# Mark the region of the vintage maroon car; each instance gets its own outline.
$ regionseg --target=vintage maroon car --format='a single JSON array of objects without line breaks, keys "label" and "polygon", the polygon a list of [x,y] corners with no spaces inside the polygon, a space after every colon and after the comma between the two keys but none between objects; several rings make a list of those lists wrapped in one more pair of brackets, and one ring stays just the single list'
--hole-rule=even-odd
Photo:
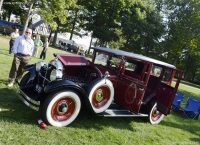
[{"label": "vintage maroon car", "polygon": [[[93,47],[93,57],[91,60],[83,56],[71,54],[55,54],[55,59],[46,64],[43,62],[39,62],[35,64],[28,65],[24,68],[26,72],[20,82],[18,82],[18,91],[20,99],[28,106],[35,110],[40,111],[43,121],[53,126],[66,126],[75,120],[84,104],[87,107],[97,115],[111,117],[115,116],[116,117],[148,117],[151,124],[158,124],[164,116],[169,114],[173,100],[178,88],[182,76],[182,72],[176,69],[176,67],[170,64],[164,62],[140,55],[119,50],[99,47]],[[176,76],[177,80],[173,88],[172,86],[172,79]]]}]

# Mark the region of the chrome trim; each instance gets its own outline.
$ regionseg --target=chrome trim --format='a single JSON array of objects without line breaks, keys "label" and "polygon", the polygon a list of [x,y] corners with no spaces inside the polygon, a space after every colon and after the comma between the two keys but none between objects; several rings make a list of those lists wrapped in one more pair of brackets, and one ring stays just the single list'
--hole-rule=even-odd
[{"label": "chrome trim", "polygon": [[16,83],[14,86],[14,89],[16,93],[20,100],[22,100],[24,103],[25,104],[32,109],[38,111],[39,110],[40,102],[41,101],[36,101],[27,96],[19,87]]},{"label": "chrome trim", "polygon": [[46,65],[45,62],[40,61],[36,63],[36,71],[39,72],[41,68],[45,65]]},{"label": "chrome trim", "polygon": [[61,62],[62,61],[57,60],[59,59],[57,58],[53,60],[51,60],[49,64],[50,64],[56,67],[56,69],[63,71],[61,70],[63,70],[63,66]]}]

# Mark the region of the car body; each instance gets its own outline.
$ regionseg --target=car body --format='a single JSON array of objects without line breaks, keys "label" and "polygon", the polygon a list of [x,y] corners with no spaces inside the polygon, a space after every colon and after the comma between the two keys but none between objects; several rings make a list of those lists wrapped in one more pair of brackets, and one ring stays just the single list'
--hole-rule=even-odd
[{"label": "car body", "polygon": [[[78,115],[81,108],[84,109],[83,105],[85,106],[94,113],[100,116],[113,117],[148,117],[151,124],[158,124],[164,116],[169,114],[173,100],[178,88],[182,75],[181,71],[177,70],[175,66],[167,63],[144,56],[124,51],[100,47],[92,47],[93,51],[93,56],[91,60],[83,56],[74,54],[55,54],[55,59],[46,64],[43,62],[39,62],[35,64],[27,65],[24,69],[26,72],[20,82],[18,82],[18,91],[20,99],[28,106],[35,110],[40,111],[43,121],[53,126],[66,126],[75,120]],[[172,85],[172,79],[176,76],[177,80],[174,87]]]}]

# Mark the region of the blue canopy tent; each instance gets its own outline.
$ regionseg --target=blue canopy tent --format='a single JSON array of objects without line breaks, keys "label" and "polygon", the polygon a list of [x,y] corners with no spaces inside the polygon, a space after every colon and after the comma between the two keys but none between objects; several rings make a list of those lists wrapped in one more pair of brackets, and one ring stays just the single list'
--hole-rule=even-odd
[{"label": "blue canopy tent", "polygon": [[0,25],[3,26],[7,25],[11,26],[15,26],[21,28],[25,27],[24,26],[17,23],[9,22],[4,20],[0,20]]}]

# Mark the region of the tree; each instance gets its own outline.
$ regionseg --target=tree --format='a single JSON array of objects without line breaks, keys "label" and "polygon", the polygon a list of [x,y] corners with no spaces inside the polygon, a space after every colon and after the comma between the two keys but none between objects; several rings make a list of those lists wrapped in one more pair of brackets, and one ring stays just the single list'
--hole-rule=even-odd
[{"label": "tree", "polygon": [[98,38],[99,42],[99,46],[104,46],[109,42],[119,40],[119,38],[117,34],[116,33],[116,28],[118,28],[120,24],[119,25],[120,16],[119,14],[120,10],[123,6],[123,1],[119,0],[101,0],[97,1],[93,0],[91,1],[85,0],[81,0],[80,4],[82,5],[84,9],[82,11],[82,16],[84,23],[81,27],[87,31],[92,32],[92,37],[97,38]]},{"label": "tree", "polygon": [[[191,80],[194,75],[193,71],[194,72],[198,70],[199,69],[195,67],[199,65],[200,56],[199,52],[200,50],[199,46],[200,38],[200,32],[199,34],[200,26],[200,8],[200,3],[198,0],[194,0],[190,1],[184,0],[168,1],[166,0],[165,3],[167,7],[170,12],[168,19],[168,34],[166,38],[166,43],[165,47],[168,49],[168,53],[167,58],[171,63],[175,64],[179,67],[184,71],[184,80]],[[190,65],[193,64],[195,65]]]},{"label": "tree", "polygon": [[67,22],[68,12],[69,9],[72,8],[76,7],[76,4],[77,0],[46,0],[42,0],[40,6],[40,10],[38,12],[48,25],[50,25],[51,29],[56,31],[55,32],[54,36],[53,45],[57,44],[56,43],[57,35],[57,33],[59,30],[61,24],[65,24]]},{"label": "tree", "polygon": [[122,21],[121,22],[122,33],[122,37],[124,37],[125,41],[123,48],[124,50],[143,54],[147,56],[155,56],[156,50],[156,48],[158,44],[160,39],[164,32],[164,27],[162,23],[162,18],[158,7],[156,7],[155,3],[156,2],[148,0],[150,1],[142,1],[138,2],[136,1],[130,5],[128,5],[129,7],[121,12]]}]

